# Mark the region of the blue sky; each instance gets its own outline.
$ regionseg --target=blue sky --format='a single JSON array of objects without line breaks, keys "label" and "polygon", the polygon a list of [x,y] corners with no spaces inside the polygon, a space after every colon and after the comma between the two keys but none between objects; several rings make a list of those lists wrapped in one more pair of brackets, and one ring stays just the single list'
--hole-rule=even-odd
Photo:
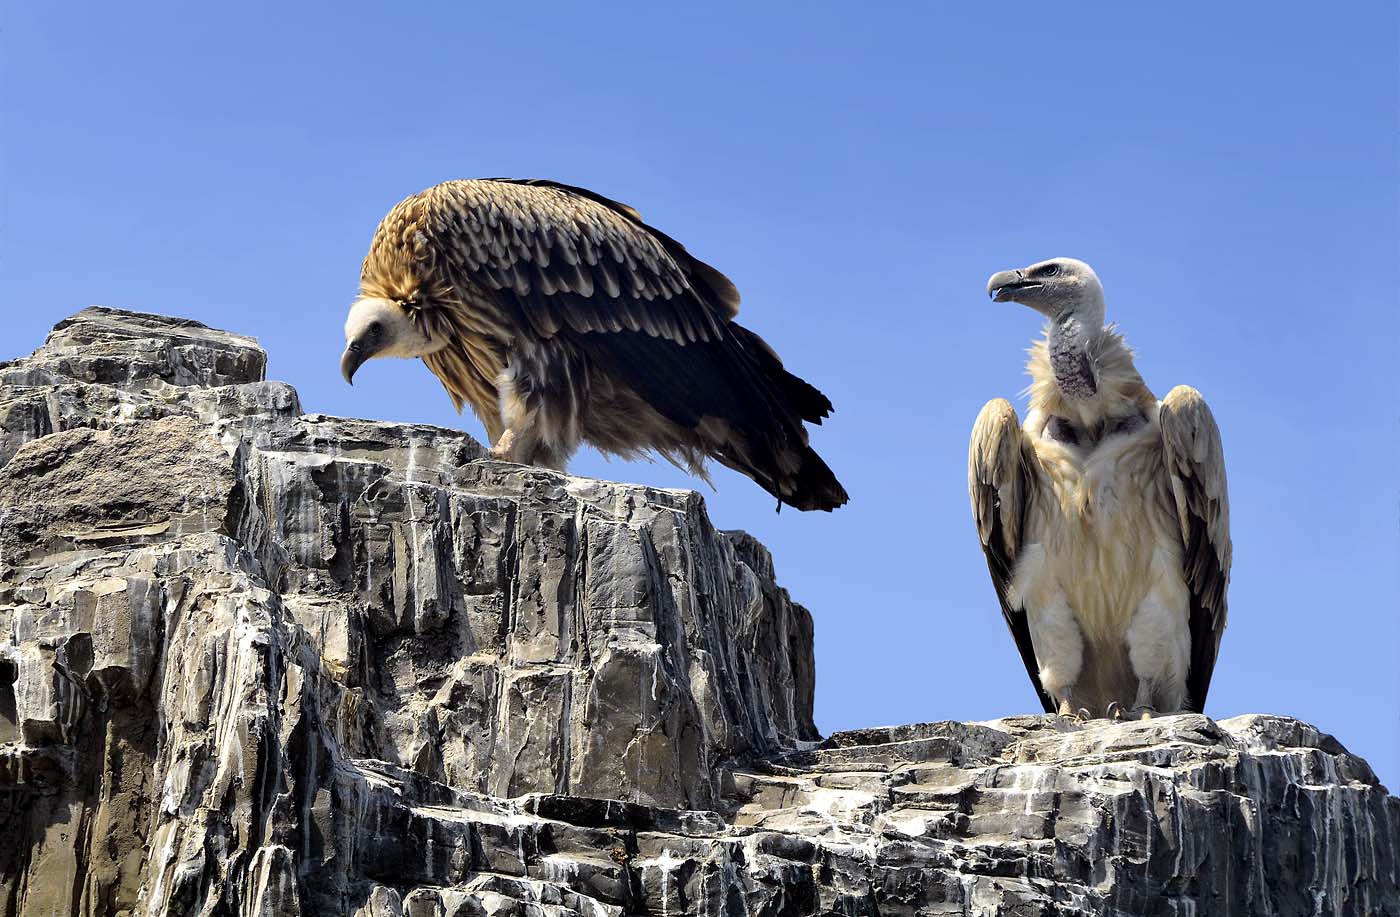
[{"label": "blue sky", "polygon": [[[837,514],[775,513],[765,492],[721,468],[707,502],[718,526],[749,529],[772,547],[781,579],[817,618],[818,724],[826,731],[876,723],[985,718],[1036,709],[1034,695],[999,616],[971,523],[965,489],[967,432],[984,400],[1021,391],[1023,351],[1039,327],[1029,310],[985,299],[990,272],[1061,254],[1092,262],[1156,392],[1187,382],[1205,393],[1224,432],[1236,549],[1230,620],[1208,707],[1214,716],[1274,712],[1310,720],[1368,758],[1393,788],[1400,780],[1400,622],[1397,618],[1397,217],[1397,13],[1391,2],[1300,4],[804,4],[787,7],[713,3],[672,12],[659,4],[241,4],[221,10],[178,4],[11,4],[0,32],[0,359],[31,350],[54,322],[90,302],[178,314],[257,336],[271,353],[270,374],[296,384],[308,410],[463,426],[435,381],[419,363],[371,363],[352,390],[337,375],[343,319],[374,224],[396,200],[445,178],[501,175],[553,177],[622,199],[734,278],[745,298],[740,320],[771,340],[791,368],[829,393],[838,411],[813,440],[854,496]],[[608,463],[585,452],[573,471],[672,486],[690,485],[668,465]]]}]

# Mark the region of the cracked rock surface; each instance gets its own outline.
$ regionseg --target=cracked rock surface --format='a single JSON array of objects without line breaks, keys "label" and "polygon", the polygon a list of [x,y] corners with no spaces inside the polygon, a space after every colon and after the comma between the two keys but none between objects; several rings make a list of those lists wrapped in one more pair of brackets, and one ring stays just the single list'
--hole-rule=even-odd
[{"label": "cracked rock surface", "polygon": [[264,379],[265,356],[251,339],[180,320],[93,307],[60,324],[34,356],[0,364],[0,914],[460,915],[1153,914],[1400,915],[1400,803],[1335,738],[1285,716],[1170,716],[1147,722],[1082,724],[1045,715],[868,729],[820,739],[813,724],[812,618],[777,585],[769,553],[745,534],[715,531],[697,494],[596,481],[486,460],[481,445],[455,430],[303,414],[291,387]]}]

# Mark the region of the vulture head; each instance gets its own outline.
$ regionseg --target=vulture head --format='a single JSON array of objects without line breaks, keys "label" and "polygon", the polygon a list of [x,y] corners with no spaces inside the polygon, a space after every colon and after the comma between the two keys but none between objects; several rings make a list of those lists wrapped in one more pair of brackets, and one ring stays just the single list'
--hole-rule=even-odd
[{"label": "vulture head", "polygon": [[989,279],[987,288],[989,296],[996,302],[1012,301],[1018,302],[1038,311],[1052,321],[1059,322],[1074,315],[1090,327],[1101,327],[1104,319],[1104,303],[1102,286],[1096,274],[1088,264],[1072,258],[1054,258],[1019,269],[998,272]]},{"label": "vulture head", "polygon": [[363,363],[376,357],[391,357],[414,358],[428,355],[442,348],[446,342],[435,342],[413,320],[408,307],[402,303],[380,297],[362,297],[353,304],[346,322],[345,331],[347,346],[341,361],[341,371],[347,382],[353,383],[353,376]]}]

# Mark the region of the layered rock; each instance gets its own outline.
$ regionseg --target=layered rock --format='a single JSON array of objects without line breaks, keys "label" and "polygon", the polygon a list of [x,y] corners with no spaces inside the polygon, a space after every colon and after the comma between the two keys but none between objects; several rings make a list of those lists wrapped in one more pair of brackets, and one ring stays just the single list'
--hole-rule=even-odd
[{"label": "layered rock", "polygon": [[0,838],[0,914],[473,914],[1150,913],[1397,914],[1398,805],[1362,761],[1313,728],[1285,718],[1180,716],[1123,725],[1026,716],[982,724],[942,723],[840,734],[821,743],[812,722],[812,620],[776,583],[768,552],[746,535],[714,531],[697,494],[593,481],[488,460],[470,437],[438,428],[304,415],[290,386],[263,380],[264,355],[250,339],[162,317],[92,308],[61,324],[33,357],[0,366]]}]

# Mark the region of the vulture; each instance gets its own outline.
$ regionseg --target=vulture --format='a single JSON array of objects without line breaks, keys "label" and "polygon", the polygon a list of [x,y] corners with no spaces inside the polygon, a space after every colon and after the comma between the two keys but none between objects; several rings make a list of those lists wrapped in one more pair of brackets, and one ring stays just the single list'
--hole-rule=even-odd
[{"label": "vulture", "polygon": [[987,289],[992,301],[1016,301],[1044,315],[1045,333],[1029,350],[1029,408],[1023,424],[1005,398],[987,402],[975,422],[969,448],[969,487],[973,515],[1001,609],[1045,711],[1073,717],[1147,718],[1158,712],[1203,711],[1227,615],[1226,596],[1231,563],[1227,485],[1220,434],[1209,407],[1196,389],[1180,385],[1159,402],[1136,371],[1133,352],[1114,326],[1105,327],[1104,293],[1095,272],[1080,260],[1057,258],[991,276]]},{"label": "vulture", "polygon": [[704,479],[707,457],[750,477],[779,501],[801,510],[831,510],[847,502],[847,492],[810,444],[804,421],[819,425],[833,406],[818,389],[785,369],[777,354],[761,337],[736,322],[740,294],[726,275],[691,255],[680,243],[646,223],[634,208],[584,189],[541,179],[448,180],[399,202],[380,222],[362,266],[359,295],[349,311],[341,370],[348,383],[365,361],[378,357],[420,358],[440,380],[458,411],[469,405],[485,426],[496,458],[560,469],[584,440],[608,454],[631,459],[651,450]]}]

